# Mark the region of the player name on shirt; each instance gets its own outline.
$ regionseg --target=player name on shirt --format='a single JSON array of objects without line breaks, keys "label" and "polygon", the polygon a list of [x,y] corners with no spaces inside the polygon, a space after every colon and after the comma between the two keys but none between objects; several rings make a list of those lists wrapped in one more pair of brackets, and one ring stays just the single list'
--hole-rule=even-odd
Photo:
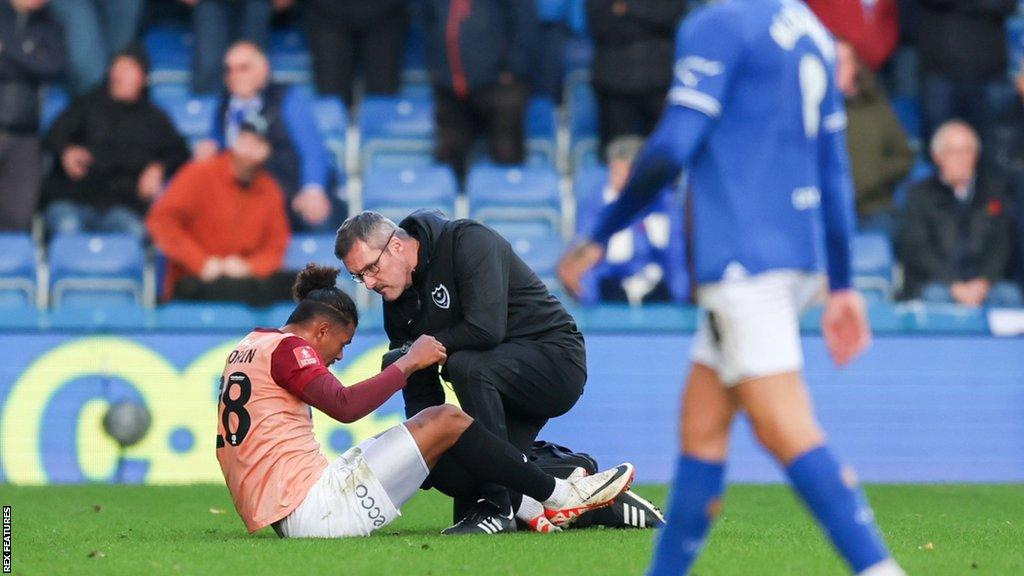
[{"label": "player name on shirt", "polygon": [[830,60],[834,58],[834,46],[827,31],[810,11],[793,3],[787,3],[773,18],[769,30],[771,36],[779,46],[788,51],[792,51],[801,37],[806,36],[813,41],[824,56]]},{"label": "player name on shirt", "polygon": [[233,364],[252,363],[256,354],[256,349],[236,349],[231,352],[227,360],[228,364]]}]

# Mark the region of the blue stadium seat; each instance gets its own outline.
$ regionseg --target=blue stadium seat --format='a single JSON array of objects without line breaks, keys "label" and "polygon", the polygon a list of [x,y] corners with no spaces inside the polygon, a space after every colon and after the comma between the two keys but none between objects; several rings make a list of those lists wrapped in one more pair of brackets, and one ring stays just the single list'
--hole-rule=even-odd
[{"label": "blue stadium seat", "polygon": [[449,167],[435,164],[423,167],[389,168],[372,168],[365,174],[363,192],[363,204],[365,209],[378,211],[397,222],[406,215],[420,208],[436,208],[450,216],[454,215],[457,190],[456,178]]},{"label": "blue stadium seat", "polygon": [[433,88],[429,82],[403,82],[399,89],[399,97],[415,99],[432,98]]},{"label": "blue stadium seat", "polygon": [[141,303],[143,284],[144,251],[139,238],[125,234],[72,234],[56,236],[52,241],[49,250],[51,300],[55,306],[61,306],[70,294],[75,301],[104,302],[125,300]]},{"label": "blue stadium seat", "polygon": [[427,64],[425,43],[425,38],[420,21],[414,14],[418,11],[418,3],[413,2],[411,7],[414,13],[406,38],[403,66],[403,84],[408,82],[427,78]]},{"label": "blue stadium seat", "polygon": [[603,304],[598,306],[580,308],[573,314],[583,329],[589,332],[613,332],[620,333],[635,330],[646,332],[671,332],[692,331],[696,329],[698,318],[698,311],[695,307],[664,304],[652,304],[638,307],[625,304]]},{"label": "blue stadium seat", "polygon": [[533,165],[539,165],[538,159],[546,159],[547,164],[554,166],[556,161],[557,149],[557,127],[556,108],[554,102],[548,98],[539,97],[530,99],[526,112],[525,133],[529,160],[526,163]]},{"label": "blue stadium seat", "polygon": [[922,333],[982,334],[989,334],[986,312],[983,308],[973,308],[961,306],[954,304],[937,304],[918,302],[911,302],[900,306],[904,316],[905,328]]},{"label": "blue stadium seat", "polygon": [[591,165],[578,168],[573,184],[574,197],[576,201],[576,232],[588,232],[583,229],[589,226],[604,205],[604,201],[601,195],[608,180],[608,169],[599,165]]},{"label": "blue stadium seat", "polygon": [[395,153],[427,155],[432,151],[434,132],[434,110],[432,98],[427,97],[411,98],[407,97],[373,96],[364,99],[359,112],[359,125],[363,162],[364,167],[372,163],[374,156],[384,153]]},{"label": "blue stadium seat", "polygon": [[150,80],[156,84],[163,82],[174,81],[181,82],[187,80],[190,70],[193,40],[193,35],[185,28],[161,26],[154,26],[149,28],[145,36],[144,42],[151,61],[152,70]]},{"label": "blue stadium seat", "polygon": [[57,307],[49,315],[48,326],[53,330],[114,331],[139,331],[147,329],[151,324],[151,319],[146,310],[138,306],[131,305],[113,306],[84,306],[75,305]]},{"label": "blue stadium seat", "polygon": [[212,330],[231,331],[250,331],[259,324],[256,315],[246,306],[239,304],[212,302],[174,302],[163,305],[156,310],[156,327],[162,330],[190,330],[208,332]]},{"label": "blue stadium seat", "polygon": [[354,283],[342,265],[334,255],[335,234],[331,233],[297,233],[292,235],[291,241],[285,255],[283,266],[283,270],[296,272],[301,270],[309,263],[315,263],[323,266],[336,267],[341,269],[337,285],[351,295],[354,294]]},{"label": "blue stadium seat", "polygon": [[429,139],[433,137],[434,129],[433,101],[431,97],[379,96],[368,96],[363,100],[359,113],[359,124],[363,142],[370,142],[381,139],[391,140],[420,139]]},{"label": "blue stadium seat", "polygon": [[891,300],[893,293],[893,273],[894,259],[891,241],[886,234],[878,232],[859,233],[853,238],[852,255],[852,265],[854,277],[854,283],[861,291],[877,293],[884,300]]},{"label": "blue stadium seat", "polygon": [[475,167],[468,173],[466,190],[473,218],[486,222],[514,220],[540,220],[549,222],[554,232],[559,231],[561,222],[561,198],[557,173],[551,168],[521,167],[507,167],[484,165]]},{"label": "blue stadium seat", "polygon": [[570,142],[574,167],[598,164],[600,160],[597,147],[598,141],[598,121],[596,97],[589,84],[585,82],[578,82],[573,84],[569,96],[569,120]]},{"label": "blue stadium seat", "polygon": [[296,308],[296,303],[289,301],[284,301],[273,305],[265,309],[259,321],[259,325],[263,327],[277,328],[283,326],[286,322],[291,313]]},{"label": "blue stadium seat", "polygon": [[339,262],[334,255],[334,247],[335,237],[333,233],[295,233],[292,238],[285,255],[283,269],[289,271],[300,271],[306,264],[311,262],[327,266],[338,266]]},{"label": "blue stadium seat", "polygon": [[569,37],[566,41],[563,50],[564,64],[566,72],[581,71],[588,71],[593,57],[594,49],[593,42],[588,36],[574,35]]},{"label": "blue stadium seat", "polygon": [[5,330],[38,330],[45,327],[45,315],[38,308],[34,306],[23,306],[4,308],[0,317],[0,329]]},{"label": "blue stadium seat", "polygon": [[312,61],[304,32],[298,29],[286,29],[282,30],[272,30],[270,36],[267,48],[267,53],[275,80],[287,83],[301,83],[309,80]]},{"label": "blue stadium seat", "polygon": [[66,108],[70,102],[71,98],[67,91],[60,86],[50,85],[45,90],[43,95],[40,125],[40,132],[46,132],[57,118]]},{"label": "blue stadium seat", "polygon": [[347,113],[343,103],[337,96],[317,96],[315,99],[313,113],[318,128],[323,137],[328,140],[337,140],[344,144],[348,122]]},{"label": "blue stadium seat", "polygon": [[548,283],[552,283],[555,279],[558,261],[562,253],[564,246],[562,238],[555,233],[542,236],[529,235],[525,236],[506,236],[514,251],[541,279]]},{"label": "blue stadium seat", "polygon": [[28,234],[13,233],[1,233],[0,238],[0,307],[5,309],[13,307],[35,307],[38,282],[38,271],[35,247],[31,238]]},{"label": "blue stadium seat", "polygon": [[545,222],[527,220],[521,221],[514,221],[496,221],[491,223],[490,226],[501,235],[507,239],[545,237],[552,234],[550,225]]},{"label": "blue stadium seat", "polygon": [[218,101],[217,96],[199,96],[191,94],[187,85],[181,84],[160,84],[152,88],[151,93],[153,102],[168,114],[178,131],[188,140],[192,142],[210,137],[213,129]]}]

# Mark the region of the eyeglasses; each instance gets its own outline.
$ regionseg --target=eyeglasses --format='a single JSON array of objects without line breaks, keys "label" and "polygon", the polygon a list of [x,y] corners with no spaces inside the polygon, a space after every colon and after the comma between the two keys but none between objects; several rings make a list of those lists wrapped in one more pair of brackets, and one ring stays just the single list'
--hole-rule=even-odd
[{"label": "eyeglasses", "polygon": [[364,283],[365,277],[373,277],[380,272],[380,267],[379,263],[382,257],[386,252],[391,240],[395,235],[397,231],[393,231],[389,237],[377,258],[371,263],[364,267],[360,273],[351,273],[351,278],[358,283]]}]

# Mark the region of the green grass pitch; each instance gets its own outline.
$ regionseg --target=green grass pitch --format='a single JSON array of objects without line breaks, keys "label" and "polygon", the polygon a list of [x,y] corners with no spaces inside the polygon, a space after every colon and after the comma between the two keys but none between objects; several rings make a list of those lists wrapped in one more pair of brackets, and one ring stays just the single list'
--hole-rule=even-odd
[{"label": "green grass pitch", "polygon": [[[436,493],[420,493],[406,506],[403,517],[373,537],[344,540],[279,540],[270,529],[248,536],[234,511],[225,487],[214,485],[167,487],[119,486],[15,487],[0,484],[0,504],[12,505],[13,573],[28,575],[91,574],[192,574],[237,575],[327,574],[401,576],[414,575],[640,575],[649,560],[653,531],[594,529],[548,535],[522,533],[489,537],[439,537],[450,516],[448,500]],[[897,558],[912,575],[1024,575],[1024,485],[876,485],[866,489],[886,537]],[[843,566],[785,486],[735,485],[729,488],[724,509],[705,553],[692,573],[699,575],[812,575],[845,574]],[[659,503],[665,499],[664,487],[640,486],[637,491]]]}]

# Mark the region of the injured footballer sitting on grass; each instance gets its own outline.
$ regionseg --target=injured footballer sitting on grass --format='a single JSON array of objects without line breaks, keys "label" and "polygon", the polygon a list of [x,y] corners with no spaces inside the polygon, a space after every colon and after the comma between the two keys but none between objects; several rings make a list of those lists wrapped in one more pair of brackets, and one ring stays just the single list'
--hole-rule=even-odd
[{"label": "injured footballer sitting on grass", "polygon": [[393,521],[400,513],[398,508],[416,492],[442,454],[449,454],[481,481],[502,484],[540,502],[544,522],[555,528],[568,525],[586,511],[606,506],[631,485],[635,469],[628,463],[591,475],[576,474],[566,481],[547,474],[515,448],[494,435],[452,404],[426,408],[409,420],[355,446],[330,463],[321,452],[313,432],[311,406],[346,424],[368,415],[404,386],[409,373],[447,360],[443,346],[431,336],[418,337],[405,355],[376,376],[346,388],[326,368],[342,357],[345,346],[351,342],[359,320],[352,298],[335,286],[339,269],[310,264],[298,275],[293,290],[297,305],[282,329],[256,329],[239,342],[226,360],[219,397],[217,457],[236,508],[250,533],[270,525],[282,537],[336,537],[365,536]]}]

